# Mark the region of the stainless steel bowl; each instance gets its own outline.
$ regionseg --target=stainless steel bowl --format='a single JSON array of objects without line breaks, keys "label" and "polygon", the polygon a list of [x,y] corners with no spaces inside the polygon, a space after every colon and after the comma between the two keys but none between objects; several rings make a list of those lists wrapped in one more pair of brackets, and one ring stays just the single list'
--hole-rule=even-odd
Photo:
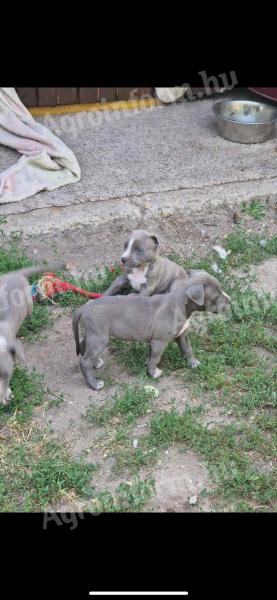
[{"label": "stainless steel bowl", "polygon": [[248,144],[264,142],[276,136],[276,131],[277,109],[266,104],[258,102],[246,100],[224,100],[214,104],[213,108],[216,118],[217,128],[220,135],[226,139],[235,142]]}]

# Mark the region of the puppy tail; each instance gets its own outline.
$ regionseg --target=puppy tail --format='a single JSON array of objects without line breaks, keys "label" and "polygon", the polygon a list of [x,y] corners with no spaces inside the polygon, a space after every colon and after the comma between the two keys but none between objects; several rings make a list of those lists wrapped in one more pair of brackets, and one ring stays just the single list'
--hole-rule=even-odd
[{"label": "puppy tail", "polygon": [[73,315],[72,321],[72,325],[73,331],[76,347],[76,354],[79,355],[80,353],[80,348],[79,329],[79,321],[81,317],[81,307],[75,311]]}]

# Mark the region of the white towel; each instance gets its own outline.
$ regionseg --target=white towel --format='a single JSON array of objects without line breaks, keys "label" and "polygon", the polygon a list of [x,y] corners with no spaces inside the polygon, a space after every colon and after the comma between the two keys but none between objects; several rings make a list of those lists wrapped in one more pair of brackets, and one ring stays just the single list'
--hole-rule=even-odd
[{"label": "white towel", "polygon": [[45,127],[34,120],[29,112],[20,100],[14,88],[0,88],[0,144],[14,149],[23,155],[18,162],[0,174],[0,204],[14,202],[30,197],[43,190],[52,190],[67,184],[79,181],[81,177],[80,167],[74,154],[64,143]]}]

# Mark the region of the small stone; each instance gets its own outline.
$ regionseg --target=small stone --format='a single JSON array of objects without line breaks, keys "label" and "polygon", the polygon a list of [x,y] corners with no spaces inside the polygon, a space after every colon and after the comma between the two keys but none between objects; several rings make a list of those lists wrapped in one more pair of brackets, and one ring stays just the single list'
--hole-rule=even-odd
[{"label": "small stone", "polygon": [[219,246],[213,246],[213,249],[217,252],[221,259],[226,259],[227,257],[231,252],[230,250],[228,251],[227,251],[223,248]]},{"label": "small stone", "polygon": [[133,442],[133,447],[136,448],[137,448],[139,443],[138,440],[139,439],[134,439]]},{"label": "small stone", "polygon": [[189,504],[191,505],[195,505],[197,503],[198,499],[197,495],[195,495],[189,498]]},{"label": "small stone", "polygon": [[263,239],[261,241],[260,239],[260,243],[259,241],[261,247],[264,248],[266,247],[267,243],[267,241]]},{"label": "small stone", "polygon": [[212,270],[216,273],[222,273],[222,270],[218,267],[217,263],[213,263],[211,266]]}]

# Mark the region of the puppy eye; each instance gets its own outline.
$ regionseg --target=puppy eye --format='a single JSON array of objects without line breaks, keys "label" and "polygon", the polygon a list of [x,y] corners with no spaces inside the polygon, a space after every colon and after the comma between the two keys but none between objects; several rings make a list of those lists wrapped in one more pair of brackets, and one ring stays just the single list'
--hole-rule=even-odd
[{"label": "puppy eye", "polygon": [[143,249],[141,248],[137,248],[137,252],[141,254],[142,252],[143,254]]}]

